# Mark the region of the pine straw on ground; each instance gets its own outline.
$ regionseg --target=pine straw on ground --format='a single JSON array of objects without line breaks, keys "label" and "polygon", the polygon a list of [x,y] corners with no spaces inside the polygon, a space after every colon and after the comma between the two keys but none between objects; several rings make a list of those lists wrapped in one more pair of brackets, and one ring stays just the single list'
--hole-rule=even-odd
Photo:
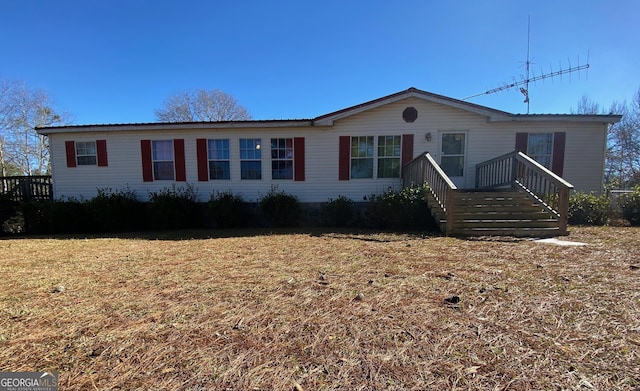
[{"label": "pine straw on ground", "polygon": [[[224,232],[176,232],[160,237],[0,239],[0,371],[59,371],[60,390],[121,389],[259,390],[376,389],[489,389],[493,390],[558,389],[582,390],[637,389],[640,385],[640,232],[639,228],[574,228],[569,240],[587,242],[587,247],[564,247],[506,238],[462,239],[406,234],[347,232]],[[461,299],[457,305],[444,302],[453,294]],[[182,239],[179,235],[194,235],[195,239]]]}]

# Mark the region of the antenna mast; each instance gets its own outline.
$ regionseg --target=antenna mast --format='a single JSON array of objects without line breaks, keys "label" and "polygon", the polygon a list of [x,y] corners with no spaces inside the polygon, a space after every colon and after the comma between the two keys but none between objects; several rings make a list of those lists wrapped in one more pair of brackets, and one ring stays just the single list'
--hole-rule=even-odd
[{"label": "antenna mast", "polygon": [[525,77],[518,81],[509,84],[505,83],[502,86],[488,90],[487,91],[462,98],[462,100],[466,100],[484,95],[492,94],[498,92],[517,87],[520,87],[519,90],[524,96],[524,101],[527,105],[527,115],[530,111],[529,83],[554,77],[569,73],[575,72],[589,68],[588,57],[587,58],[587,63],[573,67],[569,64],[569,68],[564,68],[560,67],[560,70],[554,71],[550,68],[550,73],[542,73],[537,76],[531,76],[530,69],[530,14],[528,17],[527,42],[527,55],[525,64],[526,70]]},{"label": "antenna mast", "polygon": [[527,104],[527,114],[529,114],[530,101],[529,98],[529,82],[530,56],[529,58],[530,50],[530,15],[528,15],[528,19],[527,40],[527,47],[526,70],[526,74],[524,91],[521,87],[521,92],[524,94],[525,98],[524,102]]}]

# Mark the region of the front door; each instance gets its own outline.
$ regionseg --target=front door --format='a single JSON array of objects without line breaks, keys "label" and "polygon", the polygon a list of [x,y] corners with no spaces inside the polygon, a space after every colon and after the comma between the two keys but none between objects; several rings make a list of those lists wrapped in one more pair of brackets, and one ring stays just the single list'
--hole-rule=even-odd
[{"label": "front door", "polygon": [[466,168],[466,133],[460,132],[443,132],[441,135],[441,167],[454,183],[458,187],[464,187],[464,180]]}]

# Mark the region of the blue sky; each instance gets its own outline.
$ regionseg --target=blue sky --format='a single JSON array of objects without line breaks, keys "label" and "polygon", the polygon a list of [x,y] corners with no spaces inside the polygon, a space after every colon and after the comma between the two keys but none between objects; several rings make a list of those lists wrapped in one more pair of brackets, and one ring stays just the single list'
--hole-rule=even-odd
[{"label": "blue sky", "polygon": [[[527,17],[531,18],[530,53],[532,76],[575,66],[589,62],[590,69],[530,85],[531,113],[567,113],[584,94],[607,107],[614,101],[630,100],[640,86],[640,34],[637,26],[640,4],[638,0],[522,1],[511,0],[463,1],[398,0],[390,1],[327,0],[271,1],[59,0],[2,0],[0,7],[0,79],[19,80],[52,94],[58,107],[74,114],[76,124],[154,122],[154,112],[172,92],[199,88],[224,90],[246,106],[254,119],[311,118],[412,87],[460,99],[520,79],[524,75],[527,46]],[[502,92],[473,98],[470,102],[516,113],[527,113],[522,94],[516,88]]]}]

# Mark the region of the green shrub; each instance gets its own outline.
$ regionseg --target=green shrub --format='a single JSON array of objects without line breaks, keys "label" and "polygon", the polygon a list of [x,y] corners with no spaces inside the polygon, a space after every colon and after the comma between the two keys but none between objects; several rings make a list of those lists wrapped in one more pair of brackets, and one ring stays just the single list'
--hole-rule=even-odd
[{"label": "green shrub", "polygon": [[631,193],[621,195],[618,202],[622,210],[622,214],[623,218],[627,220],[633,226],[640,226],[640,185],[636,185]]},{"label": "green shrub", "polygon": [[219,192],[211,197],[208,203],[209,210],[216,227],[221,228],[239,228],[247,226],[249,215],[250,217],[249,207],[247,203],[243,200],[241,196],[236,196],[229,191],[227,192]]},{"label": "green shrub", "polygon": [[185,187],[172,185],[172,187],[149,193],[148,216],[149,228],[162,230],[169,229],[175,229],[198,228],[202,226],[202,220],[199,206],[197,202],[197,193],[190,184]]},{"label": "green shrub", "polygon": [[87,202],[74,199],[69,199],[53,202],[51,210],[52,214],[52,225],[53,233],[84,233],[93,232],[92,221],[90,214],[88,213]]},{"label": "green shrub", "polygon": [[144,227],[145,221],[145,215],[143,205],[138,199],[135,191],[128,188],[116,191],[107,188],[103,189],[98,189],[96,196],[87,202],[88,212],[91,216],[93,232],[105,232],[128,231],[138,230]]},{"label": "green shrub", "polygon": [[300,205],[298,200],[295,196],[287,194],[272,187],[268,194],[263,197],[259,200],[259,208],[262,215],[266,220],[266,224],[278,227],[290,227],[298,225],[301,217],[300,213],[301,211]]},{"label": "green shrub", "polygon": [[29,201],[20,203],[20,212],[23,218],[24,224],[23,232],[30,234],[82,233],[91,232],[91,219],[86,207],[86,203],[75,199],[69,198],[69,199],[54,201],[45,200],[41,201]]},{"label": "green shrub", "polygon": [[347,227],[355,224],[356,210],[354,202],[345,196],[340,196],[336,199],[331,199],[327,202],[322,204],[320,213],[321,221],[321,225],[329,227]]},{"label": "green shrub", "polygon": [[20,203],[20,212],[23,217],[23,224],[24,222],[23,232],[31,234],[38,234],[49,233],[53,231],[52,215],[53,201],[25,201]]},{"label": "green shrub", "polygon": [[390,190],[380,195],[371,195],[367,213],[367,225],[373,228],[384,229],[432,230],[436,229],[436,225],[424,196],[425,188],[423,185],[418,187],[408,187],[398,191]]},{"label": "green shrub", "polygon": [[0,194],[0,236],[4,233],[13,233],[17,232],[10,227],[11,223],[10,221],[17,216],[19,203],[11,200],[9,196],[4,194]]},{"label": "green shrub", "polygon": [[569,197],[568,220],[570,224],[579,225],[604,225],[608,223],[609,219],[612,215],[611,201],[605,194],[598,196],[591,193],[574,193]]}]

